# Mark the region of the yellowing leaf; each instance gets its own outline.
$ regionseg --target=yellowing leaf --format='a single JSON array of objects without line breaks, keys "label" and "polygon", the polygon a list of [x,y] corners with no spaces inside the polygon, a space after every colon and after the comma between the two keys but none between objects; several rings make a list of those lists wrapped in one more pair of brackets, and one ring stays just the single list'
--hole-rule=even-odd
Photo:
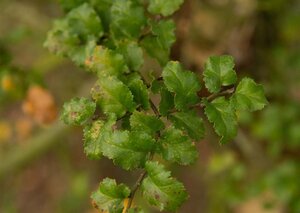
[{"label": "yellowing leaf", "polygon": [[102,212],[117,213],[121,213],[124,208],[124,200],[126,197],[127,199],[130,194],[130,190],[126,185],[122,184],[117,184],[115,180],[109,178],[105,178],[100,184],[98,190],[94,192],[91,196],[93,200],[95,206]]}]

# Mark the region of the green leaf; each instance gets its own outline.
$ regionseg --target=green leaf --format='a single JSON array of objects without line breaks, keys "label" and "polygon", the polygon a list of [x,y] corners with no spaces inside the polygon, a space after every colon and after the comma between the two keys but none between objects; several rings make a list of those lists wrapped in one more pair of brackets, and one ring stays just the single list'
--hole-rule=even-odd
[{"label": "green leaf", "polygon": [[174,108],[174,95],[168,91],[165,87],[162,87],[160,95],[161,95],[161,99],[159,105],[159,111],[161,115],[166,116],[170,113],[168,112]]},{"label": "green leaf", "polygon": [[211,56],[205,64],[204,75],[204,79],[206,88],[212,93],[216,93],[220,91],[222,86],[228,86],[236,83],[237,79],[236,73],[234,69],[234,60],[232,56],[224,55],[222,56]]},{"label": "green leaf", "polygon": [[164,159],[168,161],[175,162],[182,165],[189,165],[193,163],[197,160],[198,156],[198,153],[196,148],[188,136],[184,135],[182,131],[174,128],[175,127],[171,127],[166,130],[163,133],[160,141],[159,141],[161,146],[160,148],[160,152],[161,152]]},{"label": "green leaf", "polygon": [[204,136],[204,132],[205,132],[203,120],[199,117],[195,111],[191,110],[190,111],[184,112],[179,112],[175,113],[170,116],[170,120],[172,121],[175,127],[182,130],[187,132],[190,137],[197,141],[201,140]]},{"label": "green leaf", "polygon": [[126,170],[130,170],[143,167],[145,163],[149,156],[149,154],[155,147],[155,141],[150,135],[143,131],[134,130],[130,132],[128,131],[121,131],[117,130],[113,131],[112,127],[116,122],[115,116],[110,116],[107,122],[101,121],[95,121],[92,125],[85,128],[84,133],[84,139],[85,141],[84,146],[85,152],[89,158],[94,159],[99,159],[103,155],[114,161],[113,162],[121,167]]},{"label": "green leaf", "polygon": [[91,94],[93,98],[97,103],[100,107],[104,114],[108,115],[112,113],[117,115],[118,118],[126,114],[127,111],[132,112],[134,111],[136,105],[133,100],[133,96],[128,87],[115,77],[114,76],[110,76],[106,78],[100,78],[92,89]]},{"label": "green leaf", "polygon": [[164,81],[165,84],[168,90],[175,93],[175,107],[179,110],[184,110],[188,108],[188,106],[197,103],[198,99],[197,93],[201,88],[199,81],[196,75],[193,73],[189,71],[184,71],[179,63],[180,62],[170,61],[163,70],[162,74]]},{"label": "green leaf", "polygon": [[119,76],[124,73],[128,72],[128,68],[126,64],[122,55],[115,52],[107,48],[105,48],[101,46],[96,46],[91,52],[86,61],[85,62],[86,67],[96,73],[97,73],[100,78],[108,76]]},{"label": "green leaf", "polygon": [[112,179],[108,178],[105,178],[100,184],[98,190],[94,192],[91,196],[92,200],[95,205],[101,212],[118,213],[122,213],[122,211],[124,207],[124,199],[128,198],[130,194],[130,190],[126,185],[122,184],[117,185],[116,181]]},{"label": "green leaf", "polygon": [[100,120],[95,121],[90,125],[85,127],[84,132],[84,150],[87,156],[91,159],[100,159],[102,155],[102,144],[104,143],[111,138],[112,132],[112,126],[116,123],[116,119],[115,116],[111,115],[108,120],[108,121],[105,122]]},{"label": "green leaf", "polygon": [[205,106],[205,113],[211,123],[213,123],[215,131],[221,137],[220,144],[224,144],[231,140],[236,136],[237,132],[237,120],[234,108],[232,106],[224,97],[220,97],[213,100],[210,104],[209,102],[205,100],[204,102]]},{"label": "green leaf", "polygon": [[134,101],[138,104],[142,104],[140,105],[145,109],[149,109],[150,107],[149,99],[149,95],[147,87],[141,79],[140,75],[136,73],[134,73],[127,77],[127,85],[132,93],[134,97]]},{"label": "green leaf", "polygon": [[130,118],[130,124],[133,130],[138,131],[142,131],[150,135],[154,135],[157,132],[164,128],[164,124],[160,119],[155,116],[146,114],[144,112],[134,111]]},{"label": "green leaf", "polygon": [[146,23],[146,18],[144,14],[144,8],[140,5],[130,0],[115,0],[111,8],[111,22],[110,26],[111,32],[114,38],[114,39],[129,38],[138,38],[142,29]]},{"label": "green leaf", "polygon": [[185,1],[183,0],[149,0],[149,4],[148,11],[153,14],[161,14],[165,16],[167,16],[171,15],[180,8],[181,4]]},{"label": "green leaf", "polygon": [[89,40],[85,46],[83,46],[72,48],[72,51],[69,52],[69,56],[73,62],[79,66],[83,67],[86,61],[86,57],[87,59],[91,54],[96,46],[96,42],[95,40],[91,40],[90,42]]},{"label": "green leaf", "polygon": [[110,9],[112,5],[115,0],[89,0],[90,4],[94,7],[100,17],[102,21],[103,27],[106,33],[107,32],[109,31],[109,25],[111,21],[111,16]]},{"label": "green leaf", "polygon": [[254,80],[249,78],[243,78],[237,87],[235,92],[231,100],[236,109],[241,110],[243,110],[254,111],[263,109],[266,104],[268,103],[266,99],[264,94],[264,90],[262,85],[256,84]]},{"label": "green leaf", "polygon": [[84,41],[88,41],[89,40],[91,36],[97,39],[103,35],[103,29],[101,21],[94,9],[89,4],[85,3],[80,6],[79,7],[72,10],[68,13],[66,17],[68,23],[69,29],[67,30],[71,30],[71,33],[76,34],[78,37]]},{"label": "green leaf", "polygon": [[152,34],[147,36],[142,40],[141,44],[145,49],[150,56],[158,60],[161,65],[165,65],[169,60],[170,50],[176,39],[175,32],[175,26],[176,28],[174,21],[170,20],[162,20],[158,22],[151,22],[149,23],[152,29]]},{"label": "green leaf", "polygon": [[48,32],[47,39],[45,45],[50,51],[58,55],[65,56],[70,58],[79,65],[82,65],[85,60],[84,53],[85,53],[86,45],[91,42],[96,42],[104,33],[101,20],[100,19],[93,8],[89,4],[85,3],[80,6],[72,10],[67,14],[65,18],[55,21],[52,30]]},{"label": "green leaf", "polygon": [[152,205],[159,207],[160,211],[164,210],[169,211],[176,211],[182,204],[186,200],[188,196],[184,187],[182,183],[171,177],[170,176],[170,172],[165,170],[164,166],[158,163],[159,162],[155,162],[147,161],[145,168],[147,172],[147,176],[142,183],[142,189],[143,195],[148,201]]},{"label": "green leaf", "polygon": [[109,157],[107,158],[112,159],[115,164],[120,166],[126,170],[130,170],[143,167],[148,157],[149,152],[151,152],[154,148],[155,142],[153,138],[145,132],[139,131],[114,131],[110,138],[102,144],[101,148],[104,156]]},{"label": "green leaf", "polygon": [[74,98],[69,102],[65,103],[63,106],[63,111],[61,117],[65,124],[74,125],[83,125],[94,113],[96,109],[96,104],[92,101],[86,98]]},{"label": "green leaf", "polygon": [[139,71],[144,62],[143,53],[143,51],[141,47],[134,41],[124,40],[126,41],[123,41],[118,44],[118,48],[119,52],[123,55],[128,66],[130,70],[137,71]]}]

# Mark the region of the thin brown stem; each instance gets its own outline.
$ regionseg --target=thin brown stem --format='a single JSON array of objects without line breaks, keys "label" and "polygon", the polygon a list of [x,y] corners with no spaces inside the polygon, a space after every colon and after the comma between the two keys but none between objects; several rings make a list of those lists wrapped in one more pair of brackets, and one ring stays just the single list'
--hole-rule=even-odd
[{"label": "thin brown stem", "polygon": [[[151,108],[157,117],[161,117],[161,116],[158,109],[157,108],[154,103],[151,99],[150,97],[149,99],[149,103],[150,101]],[[147,87],[151,87],[150,86],[144,77],[141,75],[142,82],[143,81],[146,85]]]},{"label": "thin brown stem", "polygon": [[[207,101],[212,101],[218,97],[226,95],[229,95],[233,93],[234,92],[234,88],[229,88],[231,89],[227,89],[218,93],[210,95],[211,96],[206,97]],[[189,107],[190,109],[199,108],[203,108],[205,105],[202,103],[199,103],[192,105]],[[174,113],[179,112],[178,110],[174,108],[175,109],[170,110],[169,113]]]},{"label": "thin brown stem", "polygon": [[133,187],[128,201],[128,205],[124,208],[126,208],[124,212],[127,213],[131,206],[133,202],[134,197],[142,182],[146,176],[147,175],[147,171],[145,170],[143,170],[143,171],[140,175],[138,179]]},{"label": "thin brown stem", "polygon": [[[130,195],[129,198],[127,206],[124,208],[127,208],[123,211],[126,213],[127,213],[131,206],[133,202],[133,200],[137,191],[142,183],[144,179],[147,175],[147,171],[144,169],[140,175],[138,179],[133,187]],[[152,160],[154,156],[154,152],[151,152],[150,155],[149,160]]]},{"label": "thin brown stem", "polygon": [[[147,171],[144,169],[140,175],[138,179],[133,187],[130,195],[129,198],[127,206],[124,207],[126,208],[122,211],[125,213],[127,213],[131,206],[136,193],[142,183],[142,182],[147,175]],[[161,117],[161,116],[158,110],[153,101],[149,98],[150,105],[152,110],[157,117]],[[142,75],[141,77],[144,83],[148,86],[150,86]],[[151,152],[149,158],[149,160],[152,160],[154,156],[154,152]],[[160,133],[159,132],[157,136],[158,138],[160,137]]]},{"label": "thin brown stem", "polygon": [[151,108],[157,117],[161,117],[161,116],[157,108],[151,99],[149,100],[150,102]]},{"label": "thin brown stem", "polygon": [[218,93],[214,94],[211,95],[207,97],[207,100],[210,101],[214,100],[216,98],[221,96],[228,95],[232,94],[234,92],[234,88],[230,88],[228,89],[227,89]]}]

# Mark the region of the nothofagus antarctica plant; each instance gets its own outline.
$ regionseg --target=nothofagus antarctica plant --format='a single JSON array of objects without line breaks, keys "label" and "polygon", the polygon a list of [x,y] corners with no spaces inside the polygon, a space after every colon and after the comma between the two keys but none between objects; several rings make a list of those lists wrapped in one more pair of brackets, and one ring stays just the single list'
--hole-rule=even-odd
[{"label": "nothofagus antarctica plant", "polygon": [[[115,165],[130,171],[139,169],[141,173],[133,188],[106,177],[101,183],[99,187],[91,196],[94,205],[100,212],[119,213],[144,212],[137,204],[132,205],[135,195],[139,192],[148,203],[162,211],[176,211],[188,197],[184,185],[171,175],[162,162],[169,162],[181,165],[190,165],[197,161],[198,155],[196,144],[203,139],[205,132],[203,119],[207,119],[212,125],[222,144],[230,142],[237,135],[237,112],[243,110],[252,111],[261,110],[267,103],[264,93],[263,87],[247,76],[239,81],[235,71],[234,58],[228,55],[212,56],[207,59],[202,77],[186,69],[177,61],[169,60],[170,50],[175,41],[175,23],[170,17],[182,4],[184,0],[60,0],[66,13],[64,17],[55,21],[53,27],[48,34],[45,46],[53,53],[68,58],[88,72],[95,74],[95,83],[90,92],[90,97],[77,97],[64,104],[61,118],[66,124],[83,126],[84,131],[84,151],[88,158],[95,160],[106,157],[112,160]],[[161,67],[160,75],[155,75],[151,72],[140,72],[144,64],[145,55],[156,60]],[[202,97],[200,91],[206,88],[209,95]],[[159,101],[154,101],[153,95],[159,97]]]}]

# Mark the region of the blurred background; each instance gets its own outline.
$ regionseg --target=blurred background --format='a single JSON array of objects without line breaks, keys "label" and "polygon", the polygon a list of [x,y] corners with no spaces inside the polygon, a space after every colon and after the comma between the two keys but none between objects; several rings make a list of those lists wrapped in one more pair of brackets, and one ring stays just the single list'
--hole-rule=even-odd
[{"label": "blurred background", "polygon": [[[231,143],[221,146],[212,131],[208,126],[206,137],[199,145],[200,158],[196,165],[187,167],[168,166],[174,175],[186,185],[190,198],[178,212],[188,213],[300,213],[300,207],[300,0],[185,0],[183,7],[174,15],[177,25],[177,41],[172,50],[172,59],[181,60],[186,67],[201,74],[204,62],[210,55],[231,54],[235,57],[239,78],[246,75],[263,84],[270,104],[263,111],[253,114],[239,114],[240,127],[236,139]],[[57,119],[63,102],[75,96],[88,94],[89,83],[95,77],[72,65],[70,61],[52,55],[43,47],[43,43],[54,19],[64,15],[57,0],[0,0],[0,213],[13,213],[94,212],[90,200],[90,193],[96,189],[101,179],[107,176],[132,186],[139,173],[126,172],[114,166],[109,160],[91,161],[85,157],[82,147],[82,130],[78,128],[71,128],[61,124]],[[157,212],[145,204],[148,213]]]}]

